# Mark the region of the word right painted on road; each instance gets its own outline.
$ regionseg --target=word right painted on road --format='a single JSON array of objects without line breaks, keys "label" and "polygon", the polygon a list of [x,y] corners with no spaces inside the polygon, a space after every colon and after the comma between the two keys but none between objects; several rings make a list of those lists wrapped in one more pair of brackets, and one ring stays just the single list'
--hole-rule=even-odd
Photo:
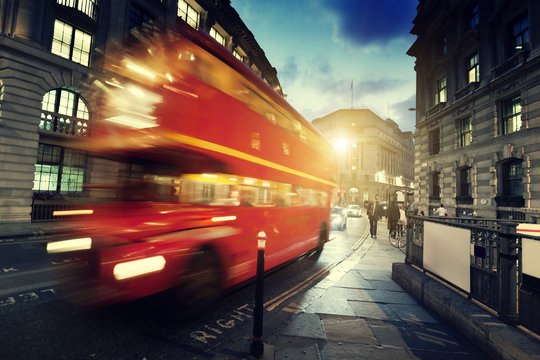
[{"label": "word right painted on road", "polygon": [[204,330],[197,330],[190,333],[191,338],[199,342],[206,344],[210,341],[215,340],[227,330],[233,329],[240,323],[242,323],[246,320],[252,318],[253,309],[249,304],[244,304],[236,309],[225,319],[218,319],[214,324],[208,325],[204,325]]}]

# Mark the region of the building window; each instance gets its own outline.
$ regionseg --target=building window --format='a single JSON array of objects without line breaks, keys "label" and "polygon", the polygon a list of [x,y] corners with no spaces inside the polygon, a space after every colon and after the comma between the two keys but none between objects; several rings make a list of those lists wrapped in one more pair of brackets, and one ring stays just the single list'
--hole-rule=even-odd
[{"label": "building window", "polygon": [[435,104],[446,103],[447,99],[447,98],[446,77],[444,75],[443,77],[437,80],[437,88],[435,96]]},{"label": "building window", "polygon": [[183,0],[178,0],[177,16],[186,22],[191,26],[197,29],[199,25],[200,14],[191,6],[187,2]]},{"label": "building window", "polygon": [[469,22],[469,29],[474,29],[478,26],[479,22],[479,7],[477,4],[470,9],[469,17],[470,15]]},{"label": "building window", "polygon": [[457,146],[459,147],[463,147],[467,146],[471,144],[472,132],[471,119],[472,118],[468,117],[457,121]]},{"label": "building window", "polygon": [[80,151],[62,147],[40,143],[38,149],[38,158],[35,167],[34,181],[33,184],[34,197],[43,200],[48,200],[56,195],[83,191],[84,176],[86,161],[86,155]]},{"label": "building window", "polygon": [[92,39],[92,35],[76,28],[64,22],[57,19],[55,21],[53,38],[51,48],[52,53],[86,66],[89,66],[90,54]]},{"label": "building window", "polygon": [[468,84],[475,82],[479,82],[480,80],[479,63],[479,55],[477,51],[475,54],[470,57],[469,58],[467,64]]},{"label": "building window", "polygon": [[219,43],[224,46],[225,46],[225,38],[213,27],[211,27],[209,34]]},{"label": "building window", "polygon": [[501,183],[499,190],[499,194],[494,198],[498,206],[503,206],[520,207],[524,206],[523,189],[523,175],[522,160],[518,159],[510,159],[501,163],[499,168],[500,170],[500,175],[499,179]]},{"label": "building window", "polygon": [[45,131],[60,134],[80,136],[88,136],[88,131],[89,113],[87,105],[79,94],[66,89],[53,89],[45,94],[42,101],[42,107],[41,120],[39,125],[39,129]]},{"label": "building window", "polygon": [[76,9],[89,17],[94,20],[97,20],[97,0],[57,0],[57,3],[64,6]]},{"label": "building window", "polygon": [[521,119],[521,109],[520,96],[516,96],[512,98],[502,102],[501,105],[501,121],[499,129],[499,134],[504,135],[515,132],[520,130],[522,124]]},{"label": "building window", "polygon": [[244,62],[244,56],[240,53],[234,49],[233,54],[236,58],[242,62]]},{"label": "building window", "polygon": [[528,21],[528,16],[524,16],[517,21],[512,25],[511,42],[511,54],[513,55],[522,50],[530,50],[529,26]]},{"label": "building window", "polygon": [[512,160],[507,162],[502,165],[502,195],[509,196],[522,196],[523,190],[522,181],[523,175],[523,171],[522,167],[521,160]]},{"label": "building window", "polygon": [[129,23],[129,30],[133,29],[140,28],[145,24],[151,24],[154,22],[154,18],[152,16],[141,9],[135,6],[132,6],[131,9]]},{"label": "building window", "polygon": [[457,196],[457,200],[462,201],[468,201],[472,200],[471,193],[471,167],[465,166],[458,169]]},{"label": "building window", "polygon": [[429,133],[429,147],[430,155],[438,154],[440,151],[440,131],[438,127],[437,129],[431,130]]},{"label": "building window", "polygon": [[430,179],[430,200],[439,200],[440,198],[440,173],[436,171],[431,174]]}]

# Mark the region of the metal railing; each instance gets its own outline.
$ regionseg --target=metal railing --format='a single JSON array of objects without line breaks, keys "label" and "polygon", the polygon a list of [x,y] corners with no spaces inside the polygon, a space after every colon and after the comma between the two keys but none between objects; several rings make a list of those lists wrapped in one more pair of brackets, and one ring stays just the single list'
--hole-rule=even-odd
[{"label": "metal railing", "polygon": [[[540,279],[522,273],[523,267],[521,246],[523,237],[534,241],[540,241],[540,237],[523,235],[516,232],[518,221],[513,221],[479,218],[439,218],[416,216],[408,216],[406,263],[420,268],[461,291],[464,289],[446,278],[427,270],[424,265],[430,259],[425,259],[423,255],[430,256],[424,249],[425,242],[434,240],[426,238],[424,229],[427,222],[438,224],[448,227],[448,231],[459,229],[469,230],[470,236],[470,288],[466,292],[469,298],[477,300],[497,313],[499,318],[504,321],[515,325],[519,324],[540,335]],[[437,236],[429,233],[430,237]],[[465,264],[467,259],[463,259]]]}]

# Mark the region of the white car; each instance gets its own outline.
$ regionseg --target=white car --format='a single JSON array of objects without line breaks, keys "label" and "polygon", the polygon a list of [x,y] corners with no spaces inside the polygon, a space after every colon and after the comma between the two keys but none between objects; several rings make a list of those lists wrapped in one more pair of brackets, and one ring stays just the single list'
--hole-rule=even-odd
[{"label": "white car", "polygon": [[349,217],[361,217],[362,215],[362,211],[359,205],[347,205],[345,209],[346,215]]},{"label": "white car", "polygon": [[331,210],[331,230],[337,230],[342,231],[346,229],[346,225],[347,219],[345,212],[341,207],[332,207]]}]

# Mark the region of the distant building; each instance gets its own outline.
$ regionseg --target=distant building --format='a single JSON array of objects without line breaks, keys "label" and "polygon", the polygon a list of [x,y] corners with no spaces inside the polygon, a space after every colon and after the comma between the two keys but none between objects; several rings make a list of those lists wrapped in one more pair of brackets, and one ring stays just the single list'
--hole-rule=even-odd
[{"label": "distant building", "polygon": [[536,0],[476,0],[436,0],[420,0],[411,33],[417,35],[417,39],[407,53],[416,58],[417,90],[415,149],[415,176],[419,191],[415,192],[415,200],[428,205],[431,210],[443,203],[452,215],[458,216],[476,211],[479,216],[506,219],[530,219],[540,213],[540,149],[538,142],[540,131],[540,3]]},{"label": "distant building", "polygon": [[86,136],[91,130],[95,107],[83,89],[83,83],[91,74],[102,69],[103,56],[124,46],[139,29],[156,25],[172,26],[177,22],[186,22],[193,27],[209,33],[217,41],[227,48],[278,92],[283,95],[276,71],[271,65],[254,37],[227,0],[38,0],[0,1],[0,223],[49,220],[52,210],[78,195],[87,173],[85,153],[65,147],[66,141]]},{"label": "distant building", "polygon": [[339,163],[339,172],[335,181],[339,183],[340,195],[343,203],[361,203],[376,195],[379,201],[388,201],[397,195],[397,200],[405,202],[407,195],[414,190],[413,177],[414,148],[411,132],[402,132],[394,121],[390,119],[384,120],[368,109],[342,109],[312,121],[313,125],[334,142]]}]

